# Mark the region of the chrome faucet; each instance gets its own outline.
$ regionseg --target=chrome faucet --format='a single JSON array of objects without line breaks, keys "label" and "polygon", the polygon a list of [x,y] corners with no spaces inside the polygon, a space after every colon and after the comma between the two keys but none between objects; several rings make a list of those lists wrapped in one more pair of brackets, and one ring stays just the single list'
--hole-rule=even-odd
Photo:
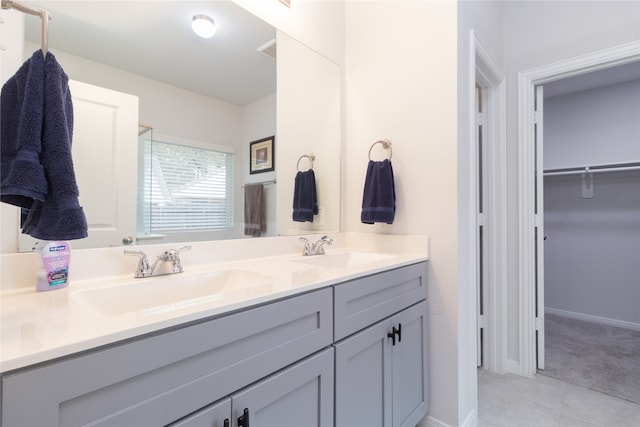
[{"label": "chrome faucet", "polygon": [[183,269],[179,255],[179,253],[191,249],[191,245],[187,245],[178,249],[169,249],[160,254],[151,266],[146,255],[143,251],[134,249],[125,249],[124,251],[125,255],[134,255],[139,257],[139,262],[134,274],[135,278],[140,278],[164,275],[169,274],[182,273]]},{"label": "chrome faucet", "polygon": [[324,245],[327,244],[332,245],[332,239],[325,235],[317,241],[311,244],[306,237],[300,237],[299,240],[304,242],[305,244],[302,255],[304,256],[321,255],[325,253],[324,249]]}]

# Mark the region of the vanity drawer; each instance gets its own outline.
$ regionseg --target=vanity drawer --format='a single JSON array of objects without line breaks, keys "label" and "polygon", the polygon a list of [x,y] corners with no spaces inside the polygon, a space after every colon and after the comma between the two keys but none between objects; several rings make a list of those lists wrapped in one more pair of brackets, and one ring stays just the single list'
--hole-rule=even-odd
[{"label": "vanity drawer", "polygon": [[2,426],[74,425],[119,426],[125,425],[148,426],[164,425],[196,410],[297,361],[332,343],[332,289],[327,288],[179,329],[9,374],[2,377]]},{"label": "vanity drawer", "polygon": [[334,338],[336,342],[378,321],[394,314],[426,298],[426,262],[419,263],[373,275],[336,285],[334,291]]}]

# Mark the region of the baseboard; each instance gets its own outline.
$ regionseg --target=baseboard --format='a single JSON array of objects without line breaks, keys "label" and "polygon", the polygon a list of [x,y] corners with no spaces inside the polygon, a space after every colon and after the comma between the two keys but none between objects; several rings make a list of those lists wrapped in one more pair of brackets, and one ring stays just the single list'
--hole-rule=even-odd
[{"label": "baseboard", "polygon": [[629,329],[640,331],[640,324],[621,320],[613,319],[586,314],[551,308],[545,308],[545,313],[551,314],[574,319],[587,321],[613,326]]},{"label": "baseboard", "polygon": [[511,359],[507,359],[505,367],[506,374],[507,373],[522,375],[520,371],[520,365],[518,361]]},{"label": "baseboard", "polygon": [[426,417],[422,419],[418,425],[415,427],[452,427],[452,426],[432,417],[433,416],[427,415]]},{"label": "baseboard", "polygon": [[477,410],[472,410],[462,424],[459,425],[462,427],[476,427],[478,423]]}]

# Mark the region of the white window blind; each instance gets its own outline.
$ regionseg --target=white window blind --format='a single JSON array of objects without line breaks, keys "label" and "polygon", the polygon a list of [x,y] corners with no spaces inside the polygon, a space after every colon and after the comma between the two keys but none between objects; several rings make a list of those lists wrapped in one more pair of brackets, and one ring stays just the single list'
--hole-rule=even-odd
[{"label": "white window blind", "polygon": [[233,154],[217,151],[153,140],[145,140],[142,166],[141,183],[142,218],[143,234],[161,234],[169,232],[206,230],[211,231],[232,228],[233,208],[232,192],[233,178]]}]

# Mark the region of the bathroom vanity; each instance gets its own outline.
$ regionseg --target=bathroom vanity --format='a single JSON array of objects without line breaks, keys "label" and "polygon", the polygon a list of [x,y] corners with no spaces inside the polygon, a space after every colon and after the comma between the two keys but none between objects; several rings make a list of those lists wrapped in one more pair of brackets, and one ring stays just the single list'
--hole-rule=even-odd
[{"label": "bathroom vanity", "polygon": [[203,311],[203,316],[122,339],[101,338],[100,345],[2,372],[2,426],[92,425],[97,426],[348,426],[415,426],[429,410],[426,283],[426,257],[406,254],[372,262],[345,256],[300,260],[298,256],[271,258],[265,261],[280,272],[287,270],[286,277],[309,277],[305,284],[284,292],[276,286],[260,298],[249,297],[244,305],[232,304]]}]

